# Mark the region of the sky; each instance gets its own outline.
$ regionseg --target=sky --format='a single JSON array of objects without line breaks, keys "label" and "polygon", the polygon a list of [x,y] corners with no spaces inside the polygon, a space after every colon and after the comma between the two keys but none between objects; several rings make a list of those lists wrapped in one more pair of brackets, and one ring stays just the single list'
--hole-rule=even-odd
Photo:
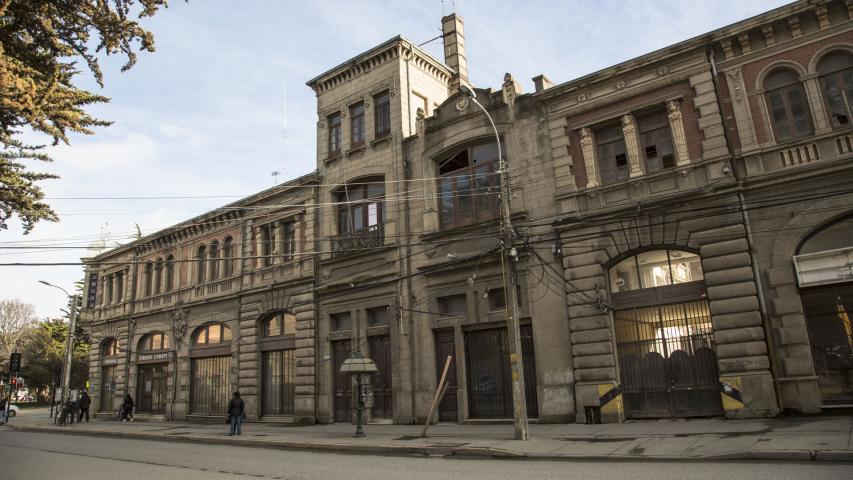
[{"label": "sky", "polygon": [[[141,24],[155,35],[157,52],[140,54],[136,67],[120,73],[123,58],[101,57],[106,86],[99,88],[90,75],[80,75],[78,85],[110,97],[112,102],[90,109],[97,117],[115,122],[90,136],[72,134],[70,144],[48,149],[55,163],[35,166],[62,178],[41,183],[47,198],[61,219],[58,223],[41,222],[26,236],[16,220],[0,233],[0,264],[79,262],[90,243],[107,235],[109,246],[129,242],[137,227],[148,234],[316,169],[316,97],[304,82],[398,34],[418,44],[439,36],[441,15],[455,11],[463,17],[470,80],[475,86],[499,88],[507,71],[530,93],[533,77],[544,73],[552,82],[561,83],[786,4],[777,0],[720,0],[713,2],[658,0],[477,1],[473,0],[368,1],[212,0],[171,1],[169,7]],[[37,283],[41,279],[70,290],[83,275],[82,266],[0,266],[0,300],[17,298],[34,305],[39,318],[59,316],[67,301],[62,292]],[[443,58],[440,40],[422,47],[438,58]],[[7,248],[40,246],[36,249]]]}]

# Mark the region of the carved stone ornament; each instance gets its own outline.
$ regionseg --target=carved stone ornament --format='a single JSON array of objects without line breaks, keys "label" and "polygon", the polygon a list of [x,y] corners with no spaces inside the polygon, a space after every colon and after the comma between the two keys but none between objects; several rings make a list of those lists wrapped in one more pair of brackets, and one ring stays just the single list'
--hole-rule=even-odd
[{"label": "carved stone ornament", "polygon": [[584,93],[582,93],[578,95],[577,100],[580,103],[582,103],[586,101],[587,99],[587,95]]},{"label": "carved stone ornament", "polygon": [[678,101],[672,100],[673,101],[668,101],[666,105],[668,113],[672,113],[679,112],[680,110],[680,104]]},{"label": "carved stone ornament", "polygon": [[326,128],[326,121],[324,120],[319,120],[317,124],[319,128],[323,129]]},{"label": "carved stone ornament", "polygon": [[582,139],[588,139],[590,138],[592,134],[592,130],[588,127],[584,127],[579,130],[580,135]]},{"label": "carved stone ornament", "polygon": [[465,96],[460,96],[457,100],[455,107],[459,112],[463,112],[467,109],[469,105],[469,101],[467,97]]},{"label": "carved stone ornament", "polygon": [[616,89],[618,90],[622,90],[626,87],[626,83],[624,80],[620,80],[616,82]]},{"label": "carved stone ornament", "polygon": [[130,317],[128,323],[128,335],[131,339],[134,335],[136,330],[137,324],[137,319],[133,317]]},{"label": "carved stone ornament", "polygon": [[657,68],[657,74],[658,76],[662,76],[666,75],[669,71],[668,67],[664,65]]},{"label": "carved stone ornament", "polygon": [[623,128],[633,128],[634,126],[634,119],[632,115],[625,115],[621,117],[621,123],[622,121]]},{"label": "carved stone ornament", "polygon": [[188,322],[186,317],[188,310],[182,307],[178,307],[170,313],[172,318],[171,325],[175,345],[179,347],[185,334]]},{"label": "carved stone ornament", "polygon": [[507,72],[504,76],[504,83],[511,83],[513,80],[513,78],[511,74]]}]

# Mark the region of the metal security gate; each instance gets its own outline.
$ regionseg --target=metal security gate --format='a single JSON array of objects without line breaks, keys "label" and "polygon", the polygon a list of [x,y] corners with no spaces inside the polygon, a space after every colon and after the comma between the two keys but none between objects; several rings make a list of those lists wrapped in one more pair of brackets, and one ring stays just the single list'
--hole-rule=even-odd
[{"label": "metal security gate", "polygon": [[801,297],[807,324],[812,354],[823,404],[828,405],[853,405],[853,320],[853,283],[846,283],[806,288],[801,291]]},{"label": "metal security gate", "polygon": [[137,392],[138,400],[137,411],[145,413],[164,414],[166,405],[166,397],[167,371],[168,363],[161,364],[139,365],[138,370],[138,375]]},{"label": "metal security gate", "polygon": [[691,302],[614,311],[617,344],[621,373],[621,386],[627,416],[632,418],[704,416],[721,415],[722,411],[717,362],[708,302],[703,300]]},{"label": "metal security gate", "polygon": [[[467,378],[469,405],[469,417],[474,418],[513,418],[511,371],[507,329],[496,329],[470,331],[465,333]],[[532,329],[529,325],[521,326],[522,361],[524,366],[525,392],[528,417],[538,417],[538,405],[536,387],[535,354],[533,346]]]},{"label": "metal security gate", "polygon": [[444,330],[435,332],[436,352],[436,382],[439,381],[445,365],[448,356],[452,354],[453,358],[446,379],[448,386],[447,390],[438,407],[440,421],[448,421],[457,422],[458,420],[456,357],[454,353],[454,343],[455,339],[453,330]]},{"label": "metal security gate", "polygon": [[100,399],[100,411],[105,412],[111,412],[113,409],[115,392],[116,390],[116,365],[103,366],[102,369]]},{"label": "metal security gate", "polygon": [[293,348],[288,350],[268,351],[262,353],[262,415],[293,415],[295,400],[295,361]]},{"label": "metal security gate", "polygon": [[334,416],[335,422],[352,422],[353,399],[352,380],[349,375],[340,373],[340,368],[344,361],[351,356],[352,349],[350,340],[340,340],[332,342],[333,364],[333,391],[334,397],[333,402]]},{"label": "metal security gate", "polygon": [[378,372],[372,376],[373,405],[372,414],[373,418],[393,418],[393,403],[392,399],[393,395],[391,370],[392,366],[391,357],[391,343],[390,336],[385,335],[381,336],[374,336],[368,337],[368,341],[370,358],[377,364]]},{"label": "metal security gate", "polygon": [[228,403],[230,399],[229,382],[231,359],[231,355],[214,357],[192,359],[191,385],[191,396],[190,413],[200,415],[225,415]]}]

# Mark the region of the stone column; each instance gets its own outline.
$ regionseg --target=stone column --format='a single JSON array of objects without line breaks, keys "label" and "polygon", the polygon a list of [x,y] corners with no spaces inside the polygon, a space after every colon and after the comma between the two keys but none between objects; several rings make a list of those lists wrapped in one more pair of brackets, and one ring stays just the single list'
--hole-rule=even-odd
[{"label": "stone column", "polygon": [[111,277],[111,296],[110,303],[117,303],[118,295],[118,275],[114,273]]},{"label": "stone column", "polygon": [[256,258],[255,263],[256,268],[260,268],[264,265],[262,256],[263,252],[263,236],[259,227],[254,228],[256,249],[255,254]]},{"label": "stone column", "polygon": [[[757,140],[751,111],[746,94],[745,86],[743,82],[741,69],[737,68],[725,72],[725,76],[730,94],[732,109],[736,123],[742,151],[746,152],[751,150],[757,148]],[[711,108],[715,111],[719,111],[715,104],[710,104],[707,108]]]},{"label": "stone column", "polygon": [[270,251],[273,256],[272,264],[277,264],[282,263],[282,259],[279,254],[282,250],[281,247],[282,237],[284,229],[283,226],[282,221],[277,221],[272,224],[270,235],[271,246]]},{"label": "stone column", "polygon": [[668,117],[673,140],[673,144],[677,160],[676,166],[679,167],[685,166],[690,164],[690,160],[686,140],[680,108],[680,103],[677,101],[668,101],[667,106]]},{"label": "stone column", "polygon": [[597,168],[597,161],[595,153],[595,148],[594,135],[591,129],[585,127],[580,129],[581,143],[587,177],[587,188],[593,188],[599,186],[599,182]]},{"label": "stone column", "polygon": [[641,166],[641,160],[638,135],[635,118],[629,114],[622,117],[622,129],[629,161],[629,166],[630,178],[634,178],[643,175],[643,169]]},{"label": "stone column", "polygon": [[803,78],[805,92],[814,123],[815,134],[821,134],[831,131],[832,128],[830,124],[823,100],[823,93],[818,80],[817,75],[810,75]]}]

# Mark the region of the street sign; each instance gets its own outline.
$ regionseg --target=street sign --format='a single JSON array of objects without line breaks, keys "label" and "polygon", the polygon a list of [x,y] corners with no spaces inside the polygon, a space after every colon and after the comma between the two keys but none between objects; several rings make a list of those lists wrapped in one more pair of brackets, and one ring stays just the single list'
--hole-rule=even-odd
[{"label": "street sign", "polygon": [[11,354],[9,367],[9,371],[13,373],[17,373],[20,369],[21,365],[21,353],[15,352]]}]

